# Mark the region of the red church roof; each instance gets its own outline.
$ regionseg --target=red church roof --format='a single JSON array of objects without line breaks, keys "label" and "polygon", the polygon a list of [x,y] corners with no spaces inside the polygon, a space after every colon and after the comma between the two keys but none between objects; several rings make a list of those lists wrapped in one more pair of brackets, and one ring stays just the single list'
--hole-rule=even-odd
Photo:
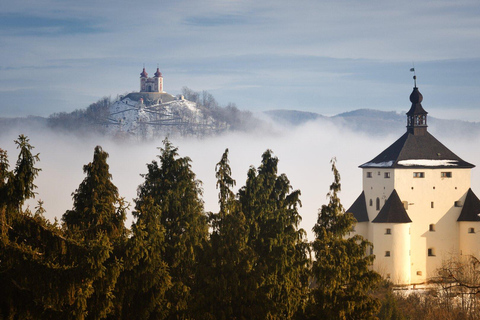
[{"label": "red church roof", "polygon": [[141,74],[140,73],[141,77],[148,77],[148,73],[146,71],[144,67],[143,70]]},{"label": "red church roof", "polygon": [[158,67],[157,66],[157,70],[154,75],[156,76],[154,77],[162,77],[162,73],[160,72]]}]

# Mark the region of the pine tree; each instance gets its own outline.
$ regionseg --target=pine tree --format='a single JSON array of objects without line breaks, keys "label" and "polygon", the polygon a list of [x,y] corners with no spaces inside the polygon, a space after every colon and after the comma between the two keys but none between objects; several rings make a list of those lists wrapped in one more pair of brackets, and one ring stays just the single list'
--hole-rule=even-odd
[{"label": "pine tree", "polygon": [[93,161],[84,167],[85,178],[73,194],[74,205],[72,210],[67,211],[62,217],[68,237],[79,241],[88,247],[93,243],[98,243],[108,250],[102,266],[102,273],[92,285],[94,290],[87,300],[88,319],[103,319],[113,310],[114,291],[116,283],[122,269],[121,257],[122,253],[120,248],[124,247],[127,235],[127,231],[124,225],[126,214],[126,207],[123,199],[119,197],[118,190],[111,180],[112,179],[107,162],[108,154],[98,145],[94,151]]},{"label": "pine tree", "polygon": [[257,172],[254,168],[250,168],[246,184],[239,192],[239,198],[248,228],[248,244],[255,254],[255,259],[248,285],[251,295],[254,295],[255,309],[252,316],[264,319],[291,319],[298,311],[302,309],[306,287],[305,269],[307,261],[307,247],[304,230],[298,228],[301,218],[298,212],[300,190],[291,191],[292,188],[288,179],[285,174],[277,175],[277,169],[278,159],[272,155],[272,151],[268,150],[262,156],[262,162]]},{"label": "pine tree", "polygon": [[368,268],[373,262],[374,256],[370,255],[366,256],[366,250],[372,245],[359,235],[348,237],[355,223],[355,219],[351,213],[345,213],[338,195],[341,189],[340,176],[333,158],[332,165],[334,180],[330,187],[328,205],[323,205],[318,214],[318,219],[313,229],[316,237],[312,245],[316,259],[313,263],[312,270],[317,286],[312,292],[309,309],[309,316],[313,319],[373,319],[380,306],[378,299],[372,298],[371,291],[376,287],[380,280],[380,275]]},{"label": "pine tree", "polygon": [[160,167],[156,160],[147,165],[148,173],[143,175],[146,181],[139,187],[136,207],[138,211],[151,198],[161,212],[160,221],[165,231],[165,240],[164,259],[168,266],[171,278],[172,285],[166,293],[169,310],[168,318],[183,318],[188,317],[188,307],[193,304],[191,292],[196,280],[196,271],[198,264],[198,257],[207,239],[208,230],[206,217],[203,210],[202,192],[200,187],[200,183],[191,169],[191,158],[178,156],[178,151],[166,138],[163,148],[160,148]]}]

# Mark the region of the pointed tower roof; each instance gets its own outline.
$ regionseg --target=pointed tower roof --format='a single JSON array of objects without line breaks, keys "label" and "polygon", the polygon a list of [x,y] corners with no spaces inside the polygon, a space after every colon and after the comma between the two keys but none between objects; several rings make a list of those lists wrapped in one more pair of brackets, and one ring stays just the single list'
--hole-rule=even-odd
[{"label": "pointed tower roof", "polygon": [[158,67],[157,68],[157,69],[154,75],[156,77],[162,77],[162,73],[160,71]]},{"label": "pointed tower roof", "polygon": [[141,76],[141,78],[147,78],[148,77],[148,73],[146,71],[144,66],[142,73],[140,74]]},{"label": "pointed tower roof", "polygon": [[346,212],[349,212],[353,214],[357,221],[358,222],[365,222],[369,221],[367,210],[366,201],[364,192],[361,193],[361,194],[355,201],[352,205]]},{"label": "pointed tower roof", "polygon": [[377,216],[371,223],[408,223],[412,222],[407,213],[402,202],[401,201],[395,189],[394,189],[390,196],[382,208]]},{"label": "pointed tower roof", "polygon": [[480,221],[480,201],[476,195],[474,193],[470,187],[467,193],[466,198],[460,215],[457,221]]},{"label": "pointed tower roof", "polygon": [[361,165],[360,168],[464,168],[472,168],[476,166],[461,159],[441,143],[427,131],[427,113],[422,106],[423,96],[415,85],[409,99],[413,103],[410,109],[407,113],[407,132],[390,146],[376,157],[370,161]]}]

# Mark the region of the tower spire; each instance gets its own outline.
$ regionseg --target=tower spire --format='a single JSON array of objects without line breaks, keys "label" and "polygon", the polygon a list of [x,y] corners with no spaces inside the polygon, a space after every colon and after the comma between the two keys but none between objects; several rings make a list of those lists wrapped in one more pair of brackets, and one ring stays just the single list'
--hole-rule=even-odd
[{"label": "tower spire", "polygon": [[[424,110],[421,104],[423,100],[423,95],[420,93],[416,84],[416,76],[414,72],[413,80],[414,78],[414,87],[412,92],[410,96],[410,100],[412,104],[410,109],[407,113],[407,132],[416,135],[424,135],[427,131],[427,114],[429,113]],[[415,72],[414,68],[411,68],[410,71]]]}]

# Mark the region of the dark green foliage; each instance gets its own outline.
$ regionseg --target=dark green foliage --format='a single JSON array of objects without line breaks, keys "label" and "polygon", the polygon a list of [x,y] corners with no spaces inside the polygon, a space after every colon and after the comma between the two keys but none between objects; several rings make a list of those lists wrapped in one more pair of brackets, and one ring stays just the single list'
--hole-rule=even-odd
[{"label": "dark green foliage", "polygon": [[113,310],[114,292],[116,282],[122,269],[121,255],[121,249],[126,241],[127,231],[124,225],[126,214],[124,201],[119,197],[117,187],[112,183],[107,162],[108,154],[101,147],[97,146],[94,151],[93,161],[84,166],[84,171],[87,176],[73,194],[74,205],[72,210],[67,211],[62,218],[66,229],[66,233],[69,237],[77,240],[88,247],[93,243],[101,241],[107,250],[105,260],[96,262],[98,267],[102,269],[102,275],[91,285],[95,288],[87,301],[88,319],[103,319]]},{"label": "dark green foliage", "polygon": [[209,215],[212,229],[209,245],[204,247],[200,272],[195,289],[196,302],[195,311],[197,319],[250,319],[255,318],[252,308],[253,301],[248,283],[254,260],[254,253],[247,244],[248,235],[245,217],[241,211],[239,203],[231,189],[235,185],[235,181],[231,176],[227,148],[216,167],[217,189],[219,189],[219,199],[220,211]]},{"label": "dark green foliage", "polygon": [[94,156],[92,162],[84,166],[83,170],[87,176],[82,182],[79,187],[73,194],[74,205],[73,209],[66,212],[62,218],[66,226],[68,231],[71,235],[88,241],[96,238],[99,232],[103,232],[113,241],[120,237],[124,237],[126,230],[124,224],[126,216],[124,201],[119,196],[117,187],[111,181],[112,178],[109,172],[109,167],[107,163],[108,153],[104,152],[100,146],[96,146],[94,152]]},{"label": "dark green foliage", "polygon": [[14,171],[8,171],[9,165],[8,159],[6,151],[0,149],[0,207],[5,206],[7,210],[13,213],[13,211],[19,211],[25,201],[35,196],[36,185],[34,183],[35,178],[41,170],[41,169],[35,167],[35,163],[39,160],[39,154],[32,154],[32,150],[34,147],[30,145],[29,140],[26,136],[20,135],[18,139],[14,141],[20,150]]},{"label": "dark green foliage", "polygon": [[250,315],[263,319],[292,318],[297,311],[303,307],[306,284],[305,270],[307,261],[307,247],[304,230],[297,227],[301,219],[297,209],[300,204],[300,191],[296,190],[292,192],[289,180],[284,174],[277,175],[277,169],[278,159],[272,155],[272,151],[268,150],[262,155],[262,162],[257,172],[253,167],[249,170],[246,184],[239,192],[239,200],[246,220],[247,244],[255,255],[251,271],[247,280],[248,296],[249,300],[252,304],[252,311]]},{"label": "dark green foliage", "polygon": [[105,261],[109,258],[112,248],[106,236],[101,234],[86,245],[65,237],[58,225],[49,223],[43,216],[44,211],[41,200],[34,215],[20,208],[25,200],[34,196],[34,180],[40,169],[33,167],[39,156],[31,153],[32,147],[25,136],[20,136],[16,142],[20,152],[14,171],[8,171],[8,160],[5,152],[1,151],[1,183],[2,195],[8,195],[2,201],[0,208],[1,233],[0,238],[0,287],[3,291],[0,295],[0,315],[8,319],[84,319],[87,313],[94,314],[88,306],[88,299],[94,292],[93,284],[110,271],[104,268]]},{"label": "dark green foliage", "polygon": [[371,291],[376,288],[381,276],[369,269],[374,259],[373,255],[366,256],[366,249],[372,245],[360,236],[347,237],[355,224],[355,219],[351,213],[345,213],[337,193],[341,190],[340,176],[332,159],[332,169],[334,176],[334,182],[330,185],[329,203],[323,206],[319,212],[317,222],[313,229],[316,237],[312,246],[316,259],[313,263],[312,272],[318,286],[312,292],[308,313],[310,317],[317,319],[366,319],[373,318],[379,307],[379,301],[371,295]]},{"label": "dark green foliage", "polygon": [[124,319],[165,319],[168,313],[168,308],[165,293],[171,286],[171,279],[168,271],[168,267],[163,258],[165,250],[165,229],[161,222],[161,211],[154,203],[152,198],[145,198],[143,202],[137,206],[137,210],[133,214],[137,220],[132,226],[132,237],[128,240],[125,257],[125,269],[119,280],[118,298],[119,318]]},{"label": "dark green foliage", "polygon": [[155,161],[147,165],[148,173],[143,175],[145,182],[139,187],[136,207],[137,211],[151,199],[160,212],[160,223],[165,231],[164,261],[168,264],[172,284],[166,293],[169,310],[168,318],[178,318],[187,317],[188,307],[192,300],[191,290],[195,283],[198,264],[198,257],[207,239],[207,220],[203,210],[203,204],[201,197],[200,183],[191,169],[190,158],[186,157],[178,157],[177,149],[168,140],[164,140],[164,148],[160,148],[160,165]]}]

